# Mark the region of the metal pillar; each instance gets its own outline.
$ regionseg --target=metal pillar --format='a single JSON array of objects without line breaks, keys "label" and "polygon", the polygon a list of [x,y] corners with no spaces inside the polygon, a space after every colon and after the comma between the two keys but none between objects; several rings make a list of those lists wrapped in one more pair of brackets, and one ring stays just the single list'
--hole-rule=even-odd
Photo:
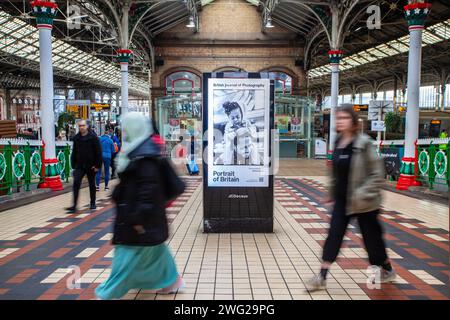
[{"label": "metal pillar", "polygon": [[128,49],[129,37],[129,16],[130,2],[129,0],[125,0],[122,7],[121,34],[121,47],[123,48],[117,51],[121,69],[121,115],[128,112],[129,89],[128,88],[128,67],[130,59],[132,55],[132,51]]},{"label": "metal pillar", "polygon": [[57,6],[54,2],[32,1],[33,13],[36,18],[39,31],[40,67],[40,95],[42,137],[44,144],[44,150],[45,150],[43,162],[45,168],[44,172],[45,176],[44,181],[38,186],[41,188],[50,188],[55,191],[64,189],[59,175],[58,165],[58,161],[56,157],[55,134],[55,122],[53,104],[54,91],[53,80],[52,57],[52,43],[51,34],[53,26],[53,20],[57,13]]},{"label": "metal pillar", "polygon": [[342,57],[343,52],[339,48],[339,12],[338,8],[334,7],[331,11],[332,17],[331,24],[332,22],[331,31],[331,50],[328,52],[331,66],[331,99],[330,120],[330,124],[328,148],[328,160],[331,161],[332,156],[332,152],[334,148],[334,143],[336,138],[335,125],[335,111],[338,106],[339,84],[339,64]]},{"label": "metal pillar", "polygon": [[128,86],[128,61],[126,62],[120,62],[121,72],[121,89],[122,103],[121,107],[122,111],[122,114],[126,114],[128,111],[128,97],[129,93]]},{"label": "metal pillar", "polygon": [[331,50],[328,52],[329,56],[331,65],[331,98],[330,121],[329,140],[328,157],[329,161],[331,158],[333,149],[336,136],[335,127],[335,111],[338,106],[339,84],[339,64],[342,57],[342,51],[338,50]]},{"label": "metal pillar", "polygon": [[415,173],[417,168],[415,154],[415,143],[418,138],[419,116],[419,104],[420,84],[421,66],[422,44],[422,32],[424,28],[425,20],[429,12],[431,5],[430,3],[412,3],[404,7],[406,14],[406,18],[408,22],[410,34],[410,42],[408,66],[407,99],[406,127],[405,132],[405,150],[400,171],[401,174],[398,182],[396,188],[402,190],[406,190],[411,186],[419,185],[415,180]]}]

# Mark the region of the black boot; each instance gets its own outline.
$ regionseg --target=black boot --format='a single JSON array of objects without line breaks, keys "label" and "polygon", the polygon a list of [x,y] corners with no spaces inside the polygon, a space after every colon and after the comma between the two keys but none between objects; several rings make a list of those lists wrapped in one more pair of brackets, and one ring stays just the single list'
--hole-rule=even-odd
[{"label": "black boot", "polygon": [[65,213],[69,214],[73,214],[76,213],[77,209],[76,210],[76,206],[70,206],[72,207],[67,207],[64,209],[68,212]]}]

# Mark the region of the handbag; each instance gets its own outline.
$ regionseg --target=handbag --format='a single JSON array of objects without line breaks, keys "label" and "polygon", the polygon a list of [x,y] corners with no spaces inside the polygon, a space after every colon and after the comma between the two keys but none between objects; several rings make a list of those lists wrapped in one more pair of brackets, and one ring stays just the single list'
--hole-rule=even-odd
[{"label": "handbag", "polygon": [[167,158],[160,158],[160,163],[161,171],[163,176],[164,184],[164,194],[167,202],[172,201],[180,195],[185,191],[185,184],[182,179],[179,178],[172,166]]}]

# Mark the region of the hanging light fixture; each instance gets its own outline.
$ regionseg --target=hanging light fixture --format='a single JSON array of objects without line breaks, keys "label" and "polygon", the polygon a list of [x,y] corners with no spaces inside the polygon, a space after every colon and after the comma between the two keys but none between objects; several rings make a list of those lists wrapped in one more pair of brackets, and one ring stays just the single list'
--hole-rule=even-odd
[{"label": "hanging light fixture", "polygon": [[272,23],[272,18],[269,16],[267,19],[266,23],[265,28],[273,28],[274,26]]},{"label": "hanging light fixture", "polygon": [[191,28],[195,28],[195,26],[194,17],[192,16],[189,17],[189,22],[186,26],[186,27]]}]

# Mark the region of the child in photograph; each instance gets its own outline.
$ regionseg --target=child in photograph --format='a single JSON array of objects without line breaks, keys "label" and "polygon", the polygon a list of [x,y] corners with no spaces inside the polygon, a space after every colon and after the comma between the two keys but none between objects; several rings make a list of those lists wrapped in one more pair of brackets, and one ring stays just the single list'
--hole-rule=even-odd
[{"label": "child in photograph", "polygon": [[255,140],[257,139],[257,130],[256,126],[244,118],[242,107],[236,102],[225,102],[223,105],[224,112],[228,117],[228,121],[225,126],[224,133],[224,151],[219,161],[226,165],[259,165],[261,164]]}]

